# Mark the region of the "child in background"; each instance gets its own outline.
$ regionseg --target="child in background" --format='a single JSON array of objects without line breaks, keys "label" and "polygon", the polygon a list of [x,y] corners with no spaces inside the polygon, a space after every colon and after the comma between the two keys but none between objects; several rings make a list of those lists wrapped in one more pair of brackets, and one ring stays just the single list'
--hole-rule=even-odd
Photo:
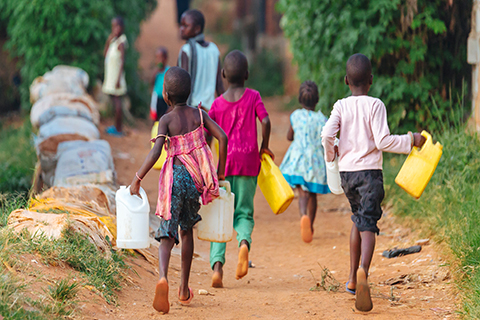
[{"label": "child in background", "polygon": [[102,90],[104,93],[110,95],[112,99],[115,111],[115,125],[107,128],[106,132],[111,135],[116,136],[123,136],[122,127],[122,108],[121,97],[127,93],[127,89],[124,70],[125,56],[125,51],[128,47],[128,42],[124,32],[124,22],[122,17],[118,16],[112,20],[111,25],[112,31],[107,40],[104,48],[105,66],[105,75]]},{"label": "child in background", "polygon": [[368,96],[368,92],[372,83],[371,64],[369,59],[362,54],[356,53],[347,60],[345,82],[352,92],[351,96],[337,101],[333,107],[331,115],[322,132],[322,140],[326,154],[326,161],[330,162],[334,160],[336,155],[334,144],[335,137],[340,133],[340,139],[338,145],[338,162],[341,178],[342,187],[351,205],[353,222],[350,238],[350,272],[348,281],[346,285],[346,291],[357,296],[355,306],[359,311],[370,311],[373,307],[367,277],[375,247],[375,234],[380,233],[376,222],[381,218],[382,212],[381,205],[384,195],[382,168],[382,151],[388,152],[408,154],[414,146],[421,147],[426,140],[419,134],[410,132],[404,135],[391,135],[388,126],[386,108],[384,104],[380,99]]},{"label": "child in background", "polygon": [[286,180],[293,188],[297,188],[299,195],[299,205],[301,220],[301,236],[303,241],[307,243],[311,242],[313,238],[313,226],[317,208],[317,194],[325,194],[329,192],[326,180],[326,171],[324,159],[324,151],[321,142],[321,131],[327,120],[327,118],[319,111],[315,113],[315,107],[318,102],[319,98],[317,85],[311,81],[305,81],[301,86],[299,92],[299,101],[303,108],[294,111],[290,118],[290,127],[287,135],[287,139],[292,142],[281,164],[280,169]]},{"label": "child in background", "polygon": [[[266,153],[274,157],[268,147],[270,134],[270,121],[260,95],[257,91],[245,88],[244,84],[248,77],[248,61],[242,52],[235,50],[226,55],[224,68],[222,74],[229,84],[228,90],[215,100],[209,112],[210,117],[226,132],[229,140],[227,159],[225,173],[235,197],[234,225],[240,250],[239,251],[236,273],[237,280],[245,276],[248,271],[248,256],[252,241],[251,236],[254,226],[254,199],[257,183],[257,179],[260,169],[260,154]],[[212,287],[223,287],[223,267],[225,260],[226,243],[211,243],[210,252],[210,263],[213,270]],[[256,121],[257,117],[261,121],[263,141],[259,152],[257,140],[257,132]]]},{"label": "child in background", "polygon": [[192,92],[187,104],[191,105],[197,105],[201,103],[203,108],[208,111],[210,108],[215,98],[215,91],[219,97],[225,91],[223,85],[220,73],[221,68],[220,59],[220,53],[216,45],[212,42],[205,41],[204,31],[205,21],[203,14],[197,10],[189,10],[182,14],[180,29],[182,39],[188,41],[180,50],[178,61],[178,65],[187,71],[191,75],[192,81]]},{"label": "child in background", "polygon": [[[158,133],[157,137],[151,140],[156,143],[132,181],[130,188],[131,194],[139,194],[140,182],[158,159],[164,144],[167,140],[167,159],[160,174],[159,183],[159,194],[156,212],[161,218],[160,226],[156,233],[156,239],[160,241],[159,254],[159,265],[160,279],[156,285],[153,306],[157,311],[167,313],[169,309],[168,293],[169,289],[167,273],[171,252],[174,245],[179,243],[178,229],[180,225],[180,235],[182,239],[182,252],[181,279],[178,296],[179,302],[185,305],[190,303],[193,297],[193,292],[188,286],[189,277],[194,249],[194,244],[192,228],[201,218],[198,212],[200,208],[199,196],[205,205],[219,196],[219,180],[224,180],[227,145],[227,138],[223,130],[210,118],[206,112],[198,108],[188,106],[186,102],[190,93],[190,77],[186,71],[177,67],[171,67],[165,75],[163,98],[173,110],[159,120]],[[218,170],[218,179],[210,150],[207,145],[204,135],[204,128],[208,129],[220,142],[220,150]]]},{"label": "child in background", "polygon": [[167,70],[168,72],[169,66],[167,65],[168,57],[168,50],[163,46],[158,48],[155,52],[155,62],[156,64],[153,76],[150,82],[153,87],[152,94],[150,109],[150,116],[153,121],[158,121],[167,111],[168,107],[162,96],[164,77]]}]

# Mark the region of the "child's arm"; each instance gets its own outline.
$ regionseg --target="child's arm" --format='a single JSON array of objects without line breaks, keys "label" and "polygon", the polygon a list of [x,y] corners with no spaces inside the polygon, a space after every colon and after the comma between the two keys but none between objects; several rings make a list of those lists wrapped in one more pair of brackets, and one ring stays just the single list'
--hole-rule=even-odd
[{"label": "child's arm", "polygon": [[114,37],[113,33],[111,33],[108,37],[105,44],[104,51],[104,57],[106,57],[107,52],[111,41]]},{"label": "child's arm", "polygon": [[290,124],[289,129],[287,135],[287,140],[289,141],[293,141],[294,139],[294,131],[292,126],[290,122]]},{"label": "child's arm", "polygon": [[322,143],[324,147],[325,151],[325,157],[327,162],[331,162],[334,161],[337,151],[334,145],[335,143],[335,138],[340,128],[340,122],[341,118],[340,113],[335,104],[331,113],[330,117],[323,128],[321,136],[322,136]]},{"label": "child's arm", "polygon": [[221,127],[217,123],[212,120],[206,112],[202,110],[205,128],[219,141],[219,151],[218,176],[218,180],[225,180],[225,171],[227,152],[227,146],[228,140],[227,136]]},{"label": "child's arm", "polygon": [[220,58],[219,58],[217,70],[216,89],[217,96],[221,96],[225,91],[221,74],[221,63]]},{"label": "child's arm", "polygon": [[189,59],[187,54],[182,50],[182,51],[178,67],[180,67],[189,72]]},{"label": "child's arm", "polygon": [[260,150],[260,154],[261,156],[264,152],[265,153],[269,155],[274,159],[274,155],[272,151],[269,148],[269,141],[271,129],[271,123],[269,119],[269,118],[268,114],[261,122],[262,126],[262,138],[263,138]]},{"label": "child's arm", "polygon": [[[133,178],[130,187],[130,192],[132,195],[135,194],[139,196],[139,192],[141,180],[139,179],[143,179],[156,162],[160,156],[162,151],[165,140],[165,136],[162,136],[157,138],[153,147],[148,154],[142,165]],[[158,130],[158,135],[167,135],[167,124],[166,117],[162,117],[159,121]]]},{"label": "child's arm", "polygon": [[119,70],[119,73],[116,85],[116,88],[120,88],[120,84],[123,72],[125,59],[125,48],[124,43],[122,43],[118,45],[118,48],[121,54],[121,62]]}]

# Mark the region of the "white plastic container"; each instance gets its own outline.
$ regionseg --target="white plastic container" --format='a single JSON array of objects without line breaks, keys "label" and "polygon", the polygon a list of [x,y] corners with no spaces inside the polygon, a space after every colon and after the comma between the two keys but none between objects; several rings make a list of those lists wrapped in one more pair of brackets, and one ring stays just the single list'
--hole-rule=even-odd
[{"label": "white plastic container", "polygon": [[[325,161],[326,166],[327,182],[329,188],[332,193],[338,195],[344,193],[343,189],[341,185],[341,179],[338,164],[338,158],[336,155],[334,161],[330,162]],[[335,139],[335,145],[338,146],[339,139]]]},{"label": "white plastic container", "polygon": [[231,188],[228,181],[221,181],[219,185],[227,190],[220,188],[220,197],[214,200],[210,203],[201,207],[199,213],[203,219],[198,224],[198,239],[213,242],[228,242],[232,240],[233,234],[234,201],[235,195],[231,192]]},{"label": "white plastic container", "polygon": [[135,195],[130,195],[130,187],[120,186],[120,188],[116,193],[117,231],[117,238],[116,243],[118,248],[133,249],[141,249],[148,248],[150,244],[149,235],[149,212],[150,208],[147,196],[143,188],[140,188],[140,192],[141,198]]}]

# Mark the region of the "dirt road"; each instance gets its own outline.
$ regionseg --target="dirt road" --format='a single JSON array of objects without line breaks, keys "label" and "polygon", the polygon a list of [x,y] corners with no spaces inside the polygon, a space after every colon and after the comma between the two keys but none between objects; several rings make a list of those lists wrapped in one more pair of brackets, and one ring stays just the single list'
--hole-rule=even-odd
[{"label": "dirt road", "polygon": [[[349,207],[345,197],[332,195],[320,196],[313,243],[307,244],[301,242],[297,200],[293,203],[287,211],[277,216],[272,213],[261,192],[257,190],[255,201],[255,215],[256,223],[250,257],[256,268],[250,268],[247,277],[237,281],[234,277],[237,253],[237,241],[228,242],[223,290],[210,288],[211,272],[208,261],[209,253],[209,243],[197,240],[190,284],[195,294],[192,304],[186,307],[179,304],[177,298],[180,264],[179,248],[174,249],[170,272],[170,314],[165,316],[183,319],[248,319],[252,318],[275,319],[362,319],[367,315],[354,310],[354,297],[344,291],[348,273],[349,250],[348,242],[351,225]],[[393,259],[386,259],[380,255],[386,249],[410,246],[419,238],[416,234],[394,223],[393,218],[387,215],[380,222],[381,235],[379,236],[369,279],[372,285],[374,309],[367,316],[373,319],[433,319],[454,317],[453,313],[456,301],[449,273],[444,261],[438,253],[441,249],[433,244],[425,246],[420,253]],[[129,282],[119,294],[119,307],[106,306],[90,314],[87,319],[154,319],[162,317],[151,308],[154,286],[158,278],[156,265],[150,264],[141,258],[134,258],[130,264],[139,275],[130,272]],[[104,137],[112,144],[119,184],[128,184],[149,150],[149,125],[142,123],[123,139]],[[276,111],[279,99],[267,100],[266,105],[273,124],[271,147],[279,164],[288,146],[286,135],[289,113]],[[151,171],[142,184],[148,193],[152,209],[156,202],[158,179],[158,171]],[[321,281],[323,267],[329,268],[331,274],[339,283],[339,290],[328,292],[314,287]],[[210,295],[198,295],[199,288],[207,290]],[[152,253],[158,256],[155,248],[151,248]]]}]

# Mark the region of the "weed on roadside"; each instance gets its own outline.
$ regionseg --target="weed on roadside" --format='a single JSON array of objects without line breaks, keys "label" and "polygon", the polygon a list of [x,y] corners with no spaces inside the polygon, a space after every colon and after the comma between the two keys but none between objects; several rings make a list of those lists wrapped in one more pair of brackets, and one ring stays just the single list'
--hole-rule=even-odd
[{"label": "weed on roadside", "polygon": [[340,289],[340,284],[336,279],[328,268],[323,266],[320,263],[319,265],[322,270],[321,271],[321,278],[320,282],[314,275],[312,271],[313,270],[308,270],[311,274],[315,282],[315,286],[311,288],[310,287],[310,291],[318,291],[323,290],[329,292],[334,291],[332,292],[336,292]]}]

